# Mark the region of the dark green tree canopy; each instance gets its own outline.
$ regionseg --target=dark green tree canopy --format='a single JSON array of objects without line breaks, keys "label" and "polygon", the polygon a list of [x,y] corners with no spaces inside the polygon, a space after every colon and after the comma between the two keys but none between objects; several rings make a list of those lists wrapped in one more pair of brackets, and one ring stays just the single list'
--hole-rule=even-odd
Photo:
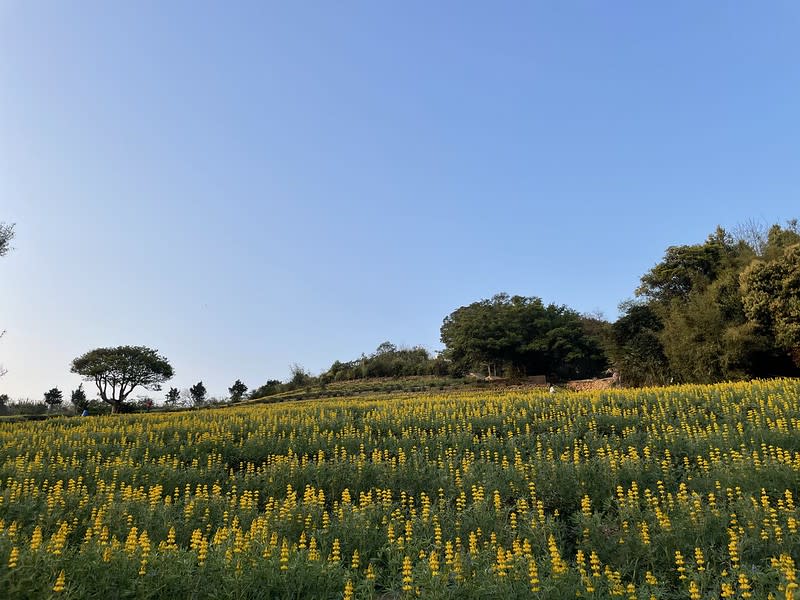
[{"label": "dark green tree canopy", "polygon": [[72,390],[70,400],[74,407],[79,410],[83,410],[88,406],[88,402],[86,394],[83,388],[82,382],[75,390]]},{"label": "dark green tree canopy", "polygon": [[47,405],[51,407],[62,404],[63,398],[63,393],[57,388],[55,387],[44,393],[44,400]]},{"label": "dark green tree canopy", "polygon": [[441,341],[446,345],[445,356],[465,370],[485,368],[491,373],[502,372],[509,375],[546,374],[566,378],[590,377],[602,373],[607,363],[600,339],[590,336],[581,316],[569,308],[552,304],[545,305],[540,298],[498,294],[490,299],[482,300],[460,308],[446,317],[441,328]]},{"label": "dark green tree canopy", "polygon": [[178,388],[174,387],[170,387],[170,388],[165,396],[165,401],[167,405],[173,406],[177,404],[180,398],[180,392]]},{"label": "dark green tree canopy", "polygon": [[192,400],[195,406],[199,406],[203,404],[206,399],[207,391],[202,381],[199,381],[194,385],[189,388],[189,393]]},{"label": "dark green tree canopy", "polygon": [[627,304],[614,327],[609,353],[623,383],[643,385],[675,382],[709,382],[756,377],[798,375],[799,362],[790,359],[800,353],[800,341],[794,333],[798,310],[793,308],[800,297],[792,265],[793,248],[800,243],[797,221],[789,221],[785,227],[776,224],[768,228],[752,222],[740,227],[736,238],[719,228],[701,244],[670,247],[662,260],[643,276],[637,292],[640,302]]},{"label": "dark green tree canopy", "polygon": [[692,291],[703,288],[715,280],[725,269],[729,268],[739,260],[749,261],[753,256],[753,250],[743,242],[735,240],[719,227],[703,244],[674,246],[668,248],[662,261],[641,277],[641,284],[636,291],[637,295],[662,304],[667,304],[674,300],[686,300]]},{"label": "dark green tree canopy", "polygon": [[777,344],[789,353],[796,365],[800,367],[800,243],[786,248],[777,259],[769,261],[756,261],[743,272],[740,277],[744,308],[748,318],[758,326],[760,330],[773,337]]},{"label": "dark green tree canopy", "polygon": [[237,379],[234,383],[228,390],[232,401],[237,402],[241,400],[246,392],[247,392],[248,388],[241,380]]},{"label": "dark green tree canopy", "polygon": [[88,381],[93,381],[97,387],[102,400],[112,406],[112,413],[120,412],[122,405],[136,387],[142,387],[149,390],[160,390],[161,384],[172,378],[174,374],[173,368],[165,357],[159,355],[157,350],[141,346],[120,346],[94,349],[73,360],[70,372],[80,374]]}]

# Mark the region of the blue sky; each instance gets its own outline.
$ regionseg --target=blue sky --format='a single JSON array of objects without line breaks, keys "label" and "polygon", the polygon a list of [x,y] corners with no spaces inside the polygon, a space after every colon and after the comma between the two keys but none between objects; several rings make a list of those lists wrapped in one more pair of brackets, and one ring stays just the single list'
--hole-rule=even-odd
[{"label": "blue sky", "polygon": [[657,262],[668,245],[700,242],[719,224],[730,227],[751,218],[770,223],[798,216],[800,180],[800,37],[800,6],[792,2],[749,3],[523,2],[519,3],[369,2],[352,3],[42,2],[7,1],[0,4],[0,221],[17,223],[16,250],[0,261],[0,361],[7,369],[0,392],[35,398],[54,385],[69,390],[79,381],[67,371],[72,358],[98,345],[141,344],[157,348],[173,362],[179,388],[203,379],[212,394],[221,395],[236,377],[255,387],[269,378],[285,378],[294,361],[317,373],[336,359],[354,358],[385,340],[437,349],[441,319],[460,306],[504,290],[615,317],[618,303],[631,296],[641,274]]}]

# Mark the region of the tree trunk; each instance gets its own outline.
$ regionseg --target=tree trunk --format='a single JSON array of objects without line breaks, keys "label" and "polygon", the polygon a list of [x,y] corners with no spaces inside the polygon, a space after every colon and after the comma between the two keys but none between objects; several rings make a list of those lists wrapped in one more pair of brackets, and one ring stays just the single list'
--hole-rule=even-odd
[{"label": "tree trunk", "polygon": [[121,413],[122,403],[122,402],[114,400],[110,402],[112,409],[112,414],[117,414]]}]

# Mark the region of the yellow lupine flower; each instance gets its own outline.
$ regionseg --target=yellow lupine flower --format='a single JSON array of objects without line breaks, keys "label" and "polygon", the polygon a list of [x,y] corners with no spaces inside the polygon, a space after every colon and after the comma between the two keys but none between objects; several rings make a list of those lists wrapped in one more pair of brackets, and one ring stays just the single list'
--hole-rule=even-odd
[{"label": "yellow lupine flower", "polygon": [[65,571],[62,569],[60,572],[52,589],[53,593],[60,593],[64,592],[65,588]]}]

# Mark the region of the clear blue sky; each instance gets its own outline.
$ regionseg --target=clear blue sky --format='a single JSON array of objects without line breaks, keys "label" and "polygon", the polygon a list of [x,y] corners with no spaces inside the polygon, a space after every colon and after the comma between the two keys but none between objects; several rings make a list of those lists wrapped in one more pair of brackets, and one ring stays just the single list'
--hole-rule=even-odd
[{"label": "clear blue sky", "polygon": [[437,349],[441,319],[455,308],[501,291],[538,297],[583,311],[602,310],[610,319],[668,245],[700,242],[719,224],[730,227],[750,217],[772,223],[800,215],[800,68],[800,7],[797,3],[399,2],[217,2],[6,2],[0,3],[0,221],[17,222],[16,250],[0,261],[0,359],[10,373],[0,380],[0,392],[36,398],[53,385],[68,390],[79,381],[67,371],[72,358],[98,345],[141,344],[157,348],[173,361],[179,388],[201,379],[218,396],[238,377],[252,387],[270,378],[286,378],[292,361],[318,373],[336,359],[351,359],[385,341]]}]

